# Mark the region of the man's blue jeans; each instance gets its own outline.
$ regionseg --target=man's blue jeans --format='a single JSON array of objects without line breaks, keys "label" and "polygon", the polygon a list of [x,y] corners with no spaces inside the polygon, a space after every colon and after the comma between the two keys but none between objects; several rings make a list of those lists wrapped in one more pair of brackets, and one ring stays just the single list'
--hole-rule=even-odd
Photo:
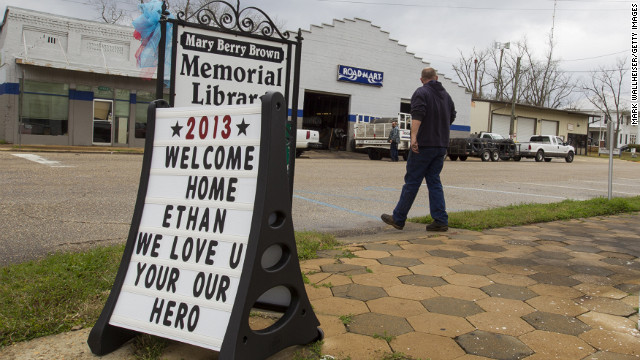
[{"label": "man's blue jeans", "polygon": [[397,161],[399,160],[398,155],[398,145],[396,142],[392,141],[390,144],[390,157],[392,161]]},{"label": "man's blue jeans", "polygon": [[448,220],[443,189],[440,178],[440,173],[442,169],[447,150],[446,148],[439,148],[419,147],[419,154],[410,150],[406,168],[405,183],[402,189],[401,195],[396,207],[393,212],[394,221],[399,225],[403,226],[424,178],[426,182],[428,190],[430,213],[431,217],[437,222],[441,224],[448,225]]}]

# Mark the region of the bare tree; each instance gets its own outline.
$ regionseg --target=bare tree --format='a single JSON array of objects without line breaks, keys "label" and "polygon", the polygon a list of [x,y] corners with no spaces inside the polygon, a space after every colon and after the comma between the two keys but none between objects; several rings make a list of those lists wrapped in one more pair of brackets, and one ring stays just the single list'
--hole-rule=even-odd
[{"label": "bare tree", "polygon": [[106,23],[113,24],[123,24],[123,23],[131,20],[129,16],[127,16],[125,10],[119,8],[115,0],[93,0],[92,4],[96,10],[100,13],[99,19]]},{"label": "bare tree", "polygon": [[453,64],[453,69],[456,73],[463,86],[465,86],[468,91],[472,92],[474,97],[483,98],[484,91],[483,89],[491,84],[485,81],[485,76],[487,73],[487,61],[490,55],[488,50],[477,51],[474,47],[472,54],[467,57],[460,51],[460,58],[457,64]]},{"label": "bare tree", "polygon": [[628,110],[621,100],[621,95],[623,83],[628,70],[626,57],[618,59],[614,68],[607,70],[603,65],[598,69],[591,72],[590,80],[583,84],[582,88],[589,102],[606,115],[611,121],[615,121],[614,143],[614,147],[617,147],[620,128],[624,113]]},{"label": "bare tree", "polygon": [[565,106],[570,102],[569,98],[578,87],[572,77],[561,71],[559,67],[559,61],[553,59],[553,55],[554,45],[553,40],[550,36],[549,45],[544,60],[540,61],[536,59],[525,42],[522,47],[525,59],[528,66],[523,73],[523,81],[525,86],[522,90],[526,103],[536,106],[554,108]]},{"label": "bare tree", "polygon": [[[483,81],[481,90],[475,94],[483,98],[492,98],[510,102],[513,98],[513,92],[516,91],[516,102],[520,103],[553,108],[558,108],[568,105],[571,101],[570,97],[576,88],[575,81],[560,70],[557,60],[553,60],[553,43],[551,39],[543,60],[538,60],[530,49],[526,39],[519,41],[512,44],[509,50],[504,50],[501,57],[501,51],[492,46],[482,51],[473,50],[472,54],[466,56],[462,53],[459,61],[453,68],[462,84],[472,90],[473,86],[469,86],[470,73],[468,69],[473,69],[473,60],[477,54],[484,54],[483,58],[478,55],[479,61],[478,67],[482,69]],[[518,76],[516,76],[518,58],[522,59]]]}]

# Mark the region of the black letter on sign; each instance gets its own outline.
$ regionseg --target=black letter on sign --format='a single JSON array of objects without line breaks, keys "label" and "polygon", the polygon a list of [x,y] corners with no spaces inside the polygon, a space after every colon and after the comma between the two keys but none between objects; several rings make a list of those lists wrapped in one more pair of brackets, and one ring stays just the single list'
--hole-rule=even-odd
[{"label": "black letter on sign", "polygon": [[[154,316],[156,317],[155,321],[156,325],[159,321],[161,315],[164,304],[164,299],[161,300],[159,298],[156,298],[153,306],[151,314],[149,320],[149,322],[154,322]],[[159,299],[161,304],[158,304],[158,303]]]},{"label": "black letter on sign", "polygon": [[167,326],[171,326],[171,322],[170,317],[173,316],[173,310],[171,310],[175,307],[176,303],[175,301],[171,300],[167,302],[167,306],[163,322],[163,325]]},{"label": "black letter on sign", "polygon": [[173,146],[171,147],[166,147],[165,167],[168,168],[170,167],[175,168],[179,153],[180,146]]},{"label": "black letter on sign", "polygon": [[162,226],[166,228],[170,227],[170,223],[168,221],[172,216],[170,212],[172,209],[173,211],[173,206],[171,205],[167,205],[165,209],[164,220],[163,218]]},{"label": "black letter on sign", "polygon": [[250,162],[254,159],[253,154],[252,154],[255,149],[255,147],[253,146],[247,146],[245,154],[244,170],[253,170],[253,165],[250,164]]},{"label": "black letter on sign", "polygon": [[229,263],[231,269],[235,269],[239,264],[243,249],[243,244],[241,243],[236,257],[234,261],[234,255],[236,251],[237,245],[237,243],[233,243],[232,250],[230,258]]},{"label": "black letter on sign", "polygon": [[199,306],[195,305],[191,310],[189,314],[187,326],[188,332],[192,332],[196,329],[199,318],[200,312]]},{"label": "black letter on sign", "polygon": [[216,301],[219,301],[222,297],[222,302],[226,302],[226,290],[228,290],[230,285],[230,279],[227,275],[223,275],[220,280],[220,282],[217,295],[216,297]]}]

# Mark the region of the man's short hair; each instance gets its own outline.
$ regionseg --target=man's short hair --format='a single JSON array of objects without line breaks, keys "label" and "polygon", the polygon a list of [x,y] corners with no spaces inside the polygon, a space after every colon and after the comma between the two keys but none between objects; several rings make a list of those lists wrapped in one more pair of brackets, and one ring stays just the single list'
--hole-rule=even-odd
[{"label": "man's short hair", "polygon": [[430,67],[426,68],[425,68],[422,70],[421,77],[426,80],[432,80],[436,79],[437,75],[436,70]]}]

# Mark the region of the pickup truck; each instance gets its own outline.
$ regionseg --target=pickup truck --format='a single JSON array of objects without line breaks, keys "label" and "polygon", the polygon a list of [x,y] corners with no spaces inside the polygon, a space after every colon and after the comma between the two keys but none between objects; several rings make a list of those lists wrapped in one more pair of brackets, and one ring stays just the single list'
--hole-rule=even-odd
[{"label": "pickup truck", "polygon": [[322,144],[319,140],[319,132],[314,130],[301,129],[297,129],[296,138],[296,157],[299,157],[305,150],[310,149],[317,149],[322,148]]},{"label": "pickup truck", "polygon": [[520,143],[520,156],[527,158],[534,158],[536,162],[550,162],[553,157],[564,158],[567,163],[571,163],[574,159],[575,151],[574,147],[565,143],[561,137],[552,135],[533,135],[528,142]]},{"label": "pickup truck", "polygon": [[356,115],[356,122],[353,127],[354,131],[354,142],[356,151],[366,151],[371,160],[379,160],[384,156],[389,156],[390,152],[390,145],[388,137],[392,128],[392,122],[397,120],[400,133],[400,142],[398,145],[398,151],[405,161],[408,157],[410,149],[410,133],[411,115],[406,113],[398,113],[397,117],[377,117],[360,114]]}]

